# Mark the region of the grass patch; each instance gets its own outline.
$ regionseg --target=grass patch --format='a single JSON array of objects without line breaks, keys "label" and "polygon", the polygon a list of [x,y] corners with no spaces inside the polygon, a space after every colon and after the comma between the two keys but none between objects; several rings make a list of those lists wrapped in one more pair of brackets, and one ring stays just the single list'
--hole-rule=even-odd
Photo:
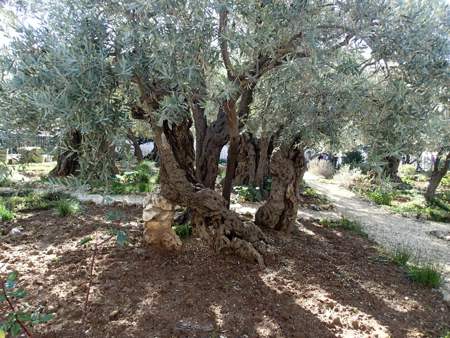
[{"label": "grass patch", "polygon": [[13,211],[9,210],[4,204],[0,202],[0,219],[3,221],[9,221],[13,219],[14,219],[15,215]]},{"label": "grass patch", "polygon": [[184,224],[176,224],[172,227],[176,234],[181,238],[186,238],[192,235],[192,226],[188,223]]},{"label": "grass patch", "polygon": [[400,266],[405,267],[411,259],[412,258],[412,254],[410,250],[406,248],[402,247],[399,247],[394,250],[390,255],[391,261],[397,265]]},{"label": "grass patch", "polygon": [[321,205],[322,204],[329,204],[330,202],[325,196],[317,192],[317,191],[310,187],[306,185],[304,185],[302,191],[301,189],[300,195],[307,198],[308,199],[312,200],[313,203]]},{"label": "grass patch", "polygon": [[408,267],[408,275],[411,280],[424,286],[429,287],[435,288],[439,286],[442,282],[442,276],[440,271],[435,265],[431,264],[424,264],[426,265],[415,266],[413,265]]},{"label": "grass patch", "polygon": [[58,201],[57,201],[55,205],[55,209],[58,216],[63,217],[74,215],[80,211],[80,203],[77,201],[69,199],[63,199]]},{"label": "grass patch", "polygon": [[371,200],[377,204],[380,205],[391,205],[392,202],[395,196],[396,195],[392,192],[383,191],[383,190],[377,188],[376,190],[366,192],[366,196]]},{"label": "grass patch", "polygon": [[341,229],[349,231],[358,235],[364,238],[368,238],[368,237],[367,233],[363,230],[361,226],[358,222],[350,220],[344,217],[342,217],[342,218],[338,220],[324,219],[320,220],[320,224],[327,227],[327,228],[334,229]]}]

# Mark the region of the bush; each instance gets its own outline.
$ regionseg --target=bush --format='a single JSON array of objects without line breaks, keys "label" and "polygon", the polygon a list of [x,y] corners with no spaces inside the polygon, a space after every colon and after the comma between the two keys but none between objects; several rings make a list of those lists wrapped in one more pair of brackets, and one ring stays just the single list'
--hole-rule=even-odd
[{"label": "bush", "polygon": [[117,175],[111,186],[112,193],[117,194],[123,194],[141,192],[141,193],[150,192],[154,191],[155,188],[159,182],[159,174],[158,170],[154,167],[153,163],[147,161],[143,161],[138,165],[134,171],[126,172],[122,175]]},{"label": "bush", "polygon": [[349,188],[353,186],[357,180],[359,180],[362,175],[361,170],[359,169],[351,169],[351,165],[343,165],[337,172],[333,177],[333,180],[340,185],[344,187]]},{"label": "bush", "polygon": [[3,221],[9,221],[13,219],[14,219],[15,215],[12,211],[7,208],[1,201],[0,203],[0,219]]},{"label": "bush", "polygon": [[78,201],[73,200],[69,199],[63,199],[56,202],[55,208],[58,216],[63,217],[69,216],[78,213],[80,209],[80,205]]},{"label": "bush", "polygon": [[8,186],[10,184],[10,180],[9,179],[11,175],[12,172],[11,171],[7,164],[4,163],[0,161],[0,187],[4,186]]},{"label": "bush", "polygon": [[317,175],[323,176],[324,178],[328,179],[332,178],[335,172],[335,169],[331,162],[330,162],[326,160],[320,160],[316,158],[308,162],[308,171],[309,171],[314,174]]},{"label": "bush", "polygon": [[18,152],[20,155],[20,163],[41,163],[44,161],[43,152],[42,148],[38,147],[21,147],[23,148],[18,148]]},{"label": "bush", "polygon": [[401,164],[399,168],[399,172],[401,175],[402,176],[414,176],[416,173],[416,168],[414,165],[408,164]]},{"label": "bush", "polygon": [[426,264],[421,266],[410,266],[408,269],[408,275],[411,280],[418,283],[428,287],[432,287],[435,288],[439,286],[442,282],[442,276],[439,270],[435,265],[430,264]]},{"label": "bush", "polygon": [[352,151],[345,153],[342,163],[343,165],[347,165],[351,168],[359,167],[364,161],[364,158],[362,154],[359,150],[354,150],[356,151]]},{"label": "bush", "polygon": [[239,198],[239,201],[243,202],[244,201],[253,202],[257,202],[262,200],[262,195],[259,187],[247,186],[235,186],[234,189]]},{"label": "bush", "polygon": [[172,227],[177,235],[181,238],[185,238],[189,237],[192,233],[192,226],[188,223],[184,224],[176,224]]},{"label": "bush", "polygon": [[374,202],[379,205],[391,205],[391,203],[394,198],[394,194],[391,192],[386,192],[379,188],[376,189],[372,191],[368,191],[366,194],[368,198]]}]

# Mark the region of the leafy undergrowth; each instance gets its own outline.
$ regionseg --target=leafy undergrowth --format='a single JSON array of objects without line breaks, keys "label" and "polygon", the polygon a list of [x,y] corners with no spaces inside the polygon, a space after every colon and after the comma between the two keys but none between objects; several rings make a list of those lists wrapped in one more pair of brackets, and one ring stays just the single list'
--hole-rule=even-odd
[{"label": "leafy undergrowth", "polygon": [[[84,213],[61,221],[52,210],[38,210],[20,221],[25,233],[21,237],[3,236],[0,242],[0,261],[5,262],[4,271],[19,271],[21,287],[29,292],[23,300],[32,308],[55,315],[52,320],[33,328],[34,337],[150,337],[212,337],[216,336],[239,337],[333,337],[340,336],[365,337],[402,337],[407,332],[413,332],[418,336],[440,337],[447,330],[446,323],[450,323],[450,311],[439,293],[414,282],[391,262],[380,262],[372,259],[377,253],[372,243],[346,230],[337,231],[307,220],[289,239],[273,231],[265,231],[275,251],[269,251],[265,256],[267,268],[262,270],[254,264],[234,256],[215,252],[204,242],[193,235],[185,239],[180,253],[169,253],[146,246],[142,241],[141,208],[86,205]],[[127,232],[129,246],[119,246],[114,243],[111,228]],[[122,214],[120,225],[117,220],[117,213]],[[89,303],[85,298],[89,289]],[[92,261],[95,265],[91,275]],[[0,313],[5,313],[3,306]]]},{"label": "leafy undergrowth", "polygon": [[143,193],[148,192],[152,192],[156,188],[159,183],[159,170],[155,166],[154,162],[144,161],[137,166],[135,170],[127,172],[117,176],[112,183],[110,189],[111,193],[116,194]]},{"label": "leafy undergrowth", "polygon": [[363,177],[356,181],[353,187],[354,191],[374,202],[379,205],[382,205],[392,211],[406,216],[435,221],[450,223],[450,191],[446,185],[446,183],[442,184],[439,191],[432,202],[427,202],[423,195],[428,177],[422,173],[413,175],[405,175],[401,177],[403,182],[399,184],[386,181],[382,181],[377,184],[373,184],[369,179]]},{"label": "leafy undergrowth", "polygon": [[396,247],[392,252],[387,252],[383,250],[383,254],[387,256],[392,262],[403,269],[410,280],[426,287],[435,288],[439,287],[443,281],[442,272],[442,268],[435,264],[420,261],[420,257],[417,257],[411,249],[406,247]]},{"label": "leafy undergrowth", "polygon": [[176,224],[172,227],[177,235],[181,238],[187,238],[192,235],[192,226],[188,223],[184,223],[186,224]]},{"label": "leafy undergrowth", "polygon": [[71,199],[61,199],[55,203],[55,209],[58,216],[62,217],[71,216],[77,214],[80,210],[80,204],[78,201]]},{"label": "leafy undergrowth", "polygon": [[300,191],[300,205],[304,207],[309,207],[313,209],[322,209],[326,210],[333,209],[333,206],[328,198],[324,195],[317,192],[317,191],[305,184],[304,183]]},{"label": "leafy undergrowth", "polygon": [[262,193],[259,187],[247,186],[242,185],[244,186],[234,186],[233,188],[237,198],[236,197],[235,202],[257,202],[262,201],[263,198]]}]

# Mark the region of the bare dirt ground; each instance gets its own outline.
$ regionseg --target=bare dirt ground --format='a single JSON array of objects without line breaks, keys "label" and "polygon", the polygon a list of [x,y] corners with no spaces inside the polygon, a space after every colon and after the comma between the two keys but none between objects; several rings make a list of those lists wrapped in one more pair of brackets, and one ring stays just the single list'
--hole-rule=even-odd
[{"label": "bare dirt ground", "polygon": [[[419,286],[409,281],[404,271],[383,259],[373,247],[373,243],[349,233],[327,229],[308,221],[291,237],[270,233],[274,250],[266,257],[267,269],[261,270],[255,265],[231,256],[215,254],[194,236],[186,240],[181,253],[169,255],[146,247],[141,243],[141,207],[114,208],[125,213],[126,219],[122,226],[129,232],[130,245],[122,249],[112,242],[98,251],[90,305],[84,324],[82,311],[87,287],[88,268],[93,249],[80,246],[78,241],[89,235],[104,234],[111,224],[105,220],[105,213],[113,207],[85,206],[83,214],[66,218],[58,218],[50,211],[40,211],[22,215],[13,223],[2,224],[4,231],[20,223],[25,232],[20,237],[2,236],[0,244],[0,272],[3,278],[8,270],[19,270],[20,285],[29,291],[26,302],[45,311],[56,313],[53,321],[33,328],[36,337],[307,337],[439,337],[450,325],[450,309],[437,291]],[[0,314],[7,310],[0,307]]]}]

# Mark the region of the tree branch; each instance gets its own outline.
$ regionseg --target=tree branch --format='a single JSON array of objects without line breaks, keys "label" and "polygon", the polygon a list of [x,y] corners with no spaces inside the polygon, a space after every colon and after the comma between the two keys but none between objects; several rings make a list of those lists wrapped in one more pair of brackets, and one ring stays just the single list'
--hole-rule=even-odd
[{"label": "tree branch", "polygon": [[231,62],[228,49],[228,44],[224,34],[227,28],[228,20],[228,11],[225,7],[220,10],[219,15],[219,25],[218,36],[221,54],[224,65],[226,69],[228,78],[230,81],[234,81],[236,78]]}]

